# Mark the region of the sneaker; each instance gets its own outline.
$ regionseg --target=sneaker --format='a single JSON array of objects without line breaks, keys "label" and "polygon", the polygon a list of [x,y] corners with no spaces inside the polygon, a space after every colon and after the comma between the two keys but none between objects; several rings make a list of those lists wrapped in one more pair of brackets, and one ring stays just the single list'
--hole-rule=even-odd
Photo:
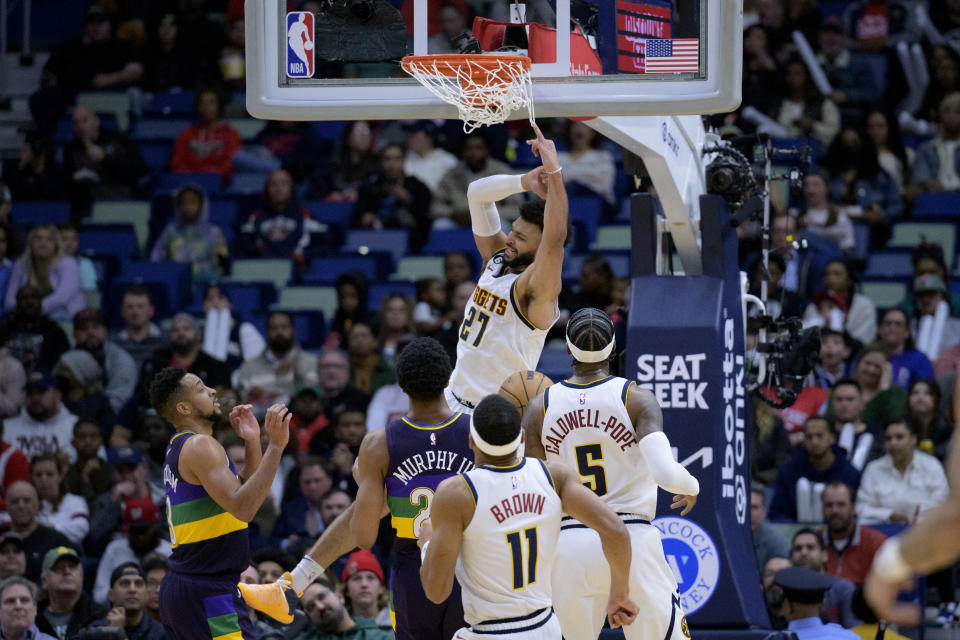
[{"label": "sneaker", "polygon": [[[293,620],[293,605],[288,601],[288,596],[293,597],[295,592],[292,587],[292,575],[286,571],[281,578],[274,583],[255,585],[251,585],[242,583],[238,584],[238,588],[246,604],[252,608],[259,611],[284,624],[290,624]],[[296,594],[297,598],[303,594]]]},{"label": "sneaker", "polygon": [[936,619],[937,624],[944,626],[949,626],[952,624],[957,613],[957,603],[953,602],[946,602],[941,604]]}]

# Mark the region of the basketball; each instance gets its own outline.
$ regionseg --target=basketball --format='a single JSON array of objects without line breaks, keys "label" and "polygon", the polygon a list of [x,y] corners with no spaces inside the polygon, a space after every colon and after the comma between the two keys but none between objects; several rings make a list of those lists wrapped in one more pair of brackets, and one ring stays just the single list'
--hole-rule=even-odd
[{"label": "basketball", "polygon": [[501,384],[498,393],[515,405],[522,416],[530,400],[554,384],[546,375],[536,371],[528,370],[513,373]]}]

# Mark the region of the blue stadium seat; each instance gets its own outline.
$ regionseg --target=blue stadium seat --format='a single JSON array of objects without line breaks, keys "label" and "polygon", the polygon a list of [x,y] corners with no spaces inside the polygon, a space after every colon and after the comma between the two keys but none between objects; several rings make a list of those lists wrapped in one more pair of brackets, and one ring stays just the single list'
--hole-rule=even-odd
[{"label": "blue stadium seat", "polygon": [[854,257],[861,259],[866,259],[868,254],[870,243],[870,229],[868,223],[861,221],[855,221],[853,224],[855,241],[855,245],[852,253]]},{"label": "blue stadium seat", "polygon": [[12,226],[30,227],[41,224],[56,224],[70,220],[70,204],[65,201],[15,201],[10,212]]},{"label": "blue stadium seat", "polygon": [[126,261],[137,255],[138,244],[136,234],[132,224],[103,224],[82,226],[78,232],[78,250],[86,255],[103,256],[113,256],[122,262]]},{"label": "blue stadium seat", "polygon": [[219,191],[222,182],[220,174],[210,173],[168,173],[160,176],[154,191],[154,195],[170,195],[179,188],[187,184],[195,184],[204,190],[208,196]]},{"label": "blue stadium seat", "polygon": [[940,193],[927,193],[919,195],[915,201],[912,214],[912,218],[917,219],[921,218],[956,217],[960,217],[960,193],[954,192],[944,192]]},{"label": "blue stadium seat", "polygon": [[211,198],[208,202],[210,221],[220,225],[235,225],[237,221],[237,206],[235,201],[229,199]]},{"label": "blue stadium seat", "polygon": [[326,224],[337,226],[344,230],[349,229],[353,211],[354,203],[344,202],[325,202],[321,200],[306,200],[301,203],[311,211],[315,219]]},{"label": "blue stadium seat", "polygon": [[[59,145],[63,145],[74,139],[75,135],[73,128],[72,119],[70,116],[64,116],[58,120],[56,130],[54,134],[54,142]],[[112,113],[108,113],[98,112],[97,115],[100,120],[100,124],[103,129],[114,130],[118,130],[118,121],[116,115]]]},{"label": "blue stadium seat", "polygon": [[[303,348],[310,350],[318,350],[323,347],[327,331],[325,318],[323,312],[318,310],[314,311],[274,309],[274,311],[282,311],[289,314],[293,323],[296,339]],[[250,316],[249,320],[265,337],[268,314],[258,314]]]},{"label": "blue stadium seat", "polygon": [[541,354],[536,370],[542,373],[555,382],[562,380],[571,374],[572,370],[572,358],[565,350],[555,349],[544,349]]},{"label": "blue stadium seat", "polygon": [[166,317],[175,313],[189,303],[189,291],[191,279],[190,265],[170,262],[163,262],[133,261],[123,266],[119,279],[115,284],[115,288],[120,286],[119,291],[114,291],[110,299],[118,308],[120,299],[118,293],[122,291],[122,286],[131,283],[140,283],[162,288],[166,293],[166,301],[170,308],[162,310],[158,307],[156,311],[158,317]]},{"label": "blue stadium seat", "polygon": [[374,311],[379,310],[382,301],[385,296],[397,293],[415,299],[416,297],[416,287],[414,283],[405,281],[395,281],[388,283],[381,283],[372,285],[369,290],[368,303],[369,309]]},{"label": "blue stadium seat", "polygon": [[587,246],[596,239],[596,230],[601,218],[603,209],[603,200],[598,196],[579,196],[569,198],[569,208],[570,218],[573,224],[583,229],[585,237],[581,241],[585,240],[582,246]]},{"label": "blue stadium seat", "polygon": [[172,154],[172,145],[167,142],[142,142],[137,145],[141,155],[147,167],[155,174],[163,174],[169,170]]},{"label": "blue stadium seat", "polygon": [[224,192],[230,196],[234,194],[240,195],[257,194],[262,194],[266,180],[269,174],[265,172],[239,172],[234,174],[231,182]]},{"label": "blue stadium seat", "polygon": [[156,118],[160,117],[175,118],[191,118],[195,112],[194,105],[196,94],[192,91],[168,91],[164,92],[157,92],[152,95],[144,108],[143,114],[144,118]]},{"label": "blue stadium seat", "polygon": [[145,141],[166,141],[172,144],[181,132],[193,124],[192,119],[168,118],[146,118],[137,122],[132,126],[130,134],[131,139],[138,142]]},{"label": "blue stadium seat", "polygon": [[317,121],[311,123],[311,127],[317,135],[323,139],[331,142],[337,144],[347,125],[346,121]]},{"label": "blue stadium seat", "polygon": [[253,282],[247,283],[230,282],[219,285],[230,301],[234,311],[243,318],[247,318],[255,314],[260,313],[276,300],[277,296],[276,289],[272,283],[266,282]]},{"label": "blue stadium seat", "polygon": [[338,256],[314,258],[310,263],[309,269],[302,275],[302,282],[310,284],[333,284],[343,274],[350,271],[360,271],[372,282],[379,280],[383,275],[380,271],[376,255],[362,255]]},{"label": "blue stadium seat", "polygon": [[409,247],[409,231],[401,229],[367,230],[354,230],[348,231],[344,245],[341,249],[341,253],[351,254],[359,252],[364,254],[370,252],[378,251],[390,254],[395,262],[408,253]]},{"label": "blue stadium seat", "polygon": [[469,228],[457,228],[459,229],[437,230],[431,231],[427,242],[421,250],[421,255],[442,255],[449,251],[459,251],[472,252],[476,251],[476,244],[472,230]]},{"label": "blue stadium seat", "polygon": [[886,278],[897,277],[910,278],[913,273],[910,252],[890,252],[871,253],[867,258],[867,264],[864,274],[864,278]]}]

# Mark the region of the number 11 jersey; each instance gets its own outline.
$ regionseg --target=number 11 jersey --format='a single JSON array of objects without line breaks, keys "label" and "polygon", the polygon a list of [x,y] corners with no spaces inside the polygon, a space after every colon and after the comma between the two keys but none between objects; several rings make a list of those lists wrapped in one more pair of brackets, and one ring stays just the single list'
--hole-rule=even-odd
[{"label": "number 11 jersey", "polygon": [[[515,286],[520,273],[504,273],[504,255],[502,250],[492,256],[485,266],[471,299],[465,309],[465,315],[460,327],[456,366],[450,378],[449,387],[456,399],[474,406],[487,395],[496,393],[503,381],[514,372],[535,369],[542,351],[547,332],[536,327],[525,317],[519,307],[519,293]],[[556,309],[551,327],[560,315]]]}]

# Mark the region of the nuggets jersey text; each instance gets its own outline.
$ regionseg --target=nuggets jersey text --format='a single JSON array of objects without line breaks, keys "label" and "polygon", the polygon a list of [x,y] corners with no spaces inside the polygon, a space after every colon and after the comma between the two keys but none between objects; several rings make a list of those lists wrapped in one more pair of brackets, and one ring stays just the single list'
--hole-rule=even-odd
[{"label": "nuggets jersey text", "polygon": [[656,512],[657,486],[648,471],[637,441],[635,430],[626,408],[627,391],[632,382],[622,378],[610,376],[587,384],[580,384],[564,381],[547,389],[543,396],[544,412],[541,439],[548,460],[561,461],[576,470],[585,485],[600,497],[614,510],[621,513],[644,514],[649,520]]},{"label": "nuggets jersey text", "polygon": [[[520,311],[516,283],[520,273],[504,274],[504,259],[502,250],[493,255],[486,265],[471,299],[467,304],[459,335],[456,366],[451,376],[448,388],[456,399],[475,405],[486,396],[497,391],[503,380],[516,371],[535,369],[542,351],[547,331],[536,328]],[[559,311],[555,311],[553,322],[559,317]]]},{"label": "nuggets jersey text", "polygon": [[474,626],[486,621],[519,618],[551,606],[551,576],[561,520],[561,501],[548,470],[542,461],[534,458],[522,458],[518,464],[507,467],[482,466],[462,475],[476,502],[474,515],[464,531],[462,545],[456,568],[456,576],[461,586],[465,621]]},{"label": "nuggets jersey text", "polygon": [[[183,445],[196,434],[187,430],[174,435],[168,444],[163,471],[167,517],[173,551],[168,560],[169,570],[181,574],[196,574],[202,576],[212,576],[235,573],[237,576],[249,566],[250,558],[247,524],[235,517],[214,501],[202,486],[186,482],[180,474],[178,464]],[[236,475],[236,471],[232,463],[227,459],[231,471]]]}]

